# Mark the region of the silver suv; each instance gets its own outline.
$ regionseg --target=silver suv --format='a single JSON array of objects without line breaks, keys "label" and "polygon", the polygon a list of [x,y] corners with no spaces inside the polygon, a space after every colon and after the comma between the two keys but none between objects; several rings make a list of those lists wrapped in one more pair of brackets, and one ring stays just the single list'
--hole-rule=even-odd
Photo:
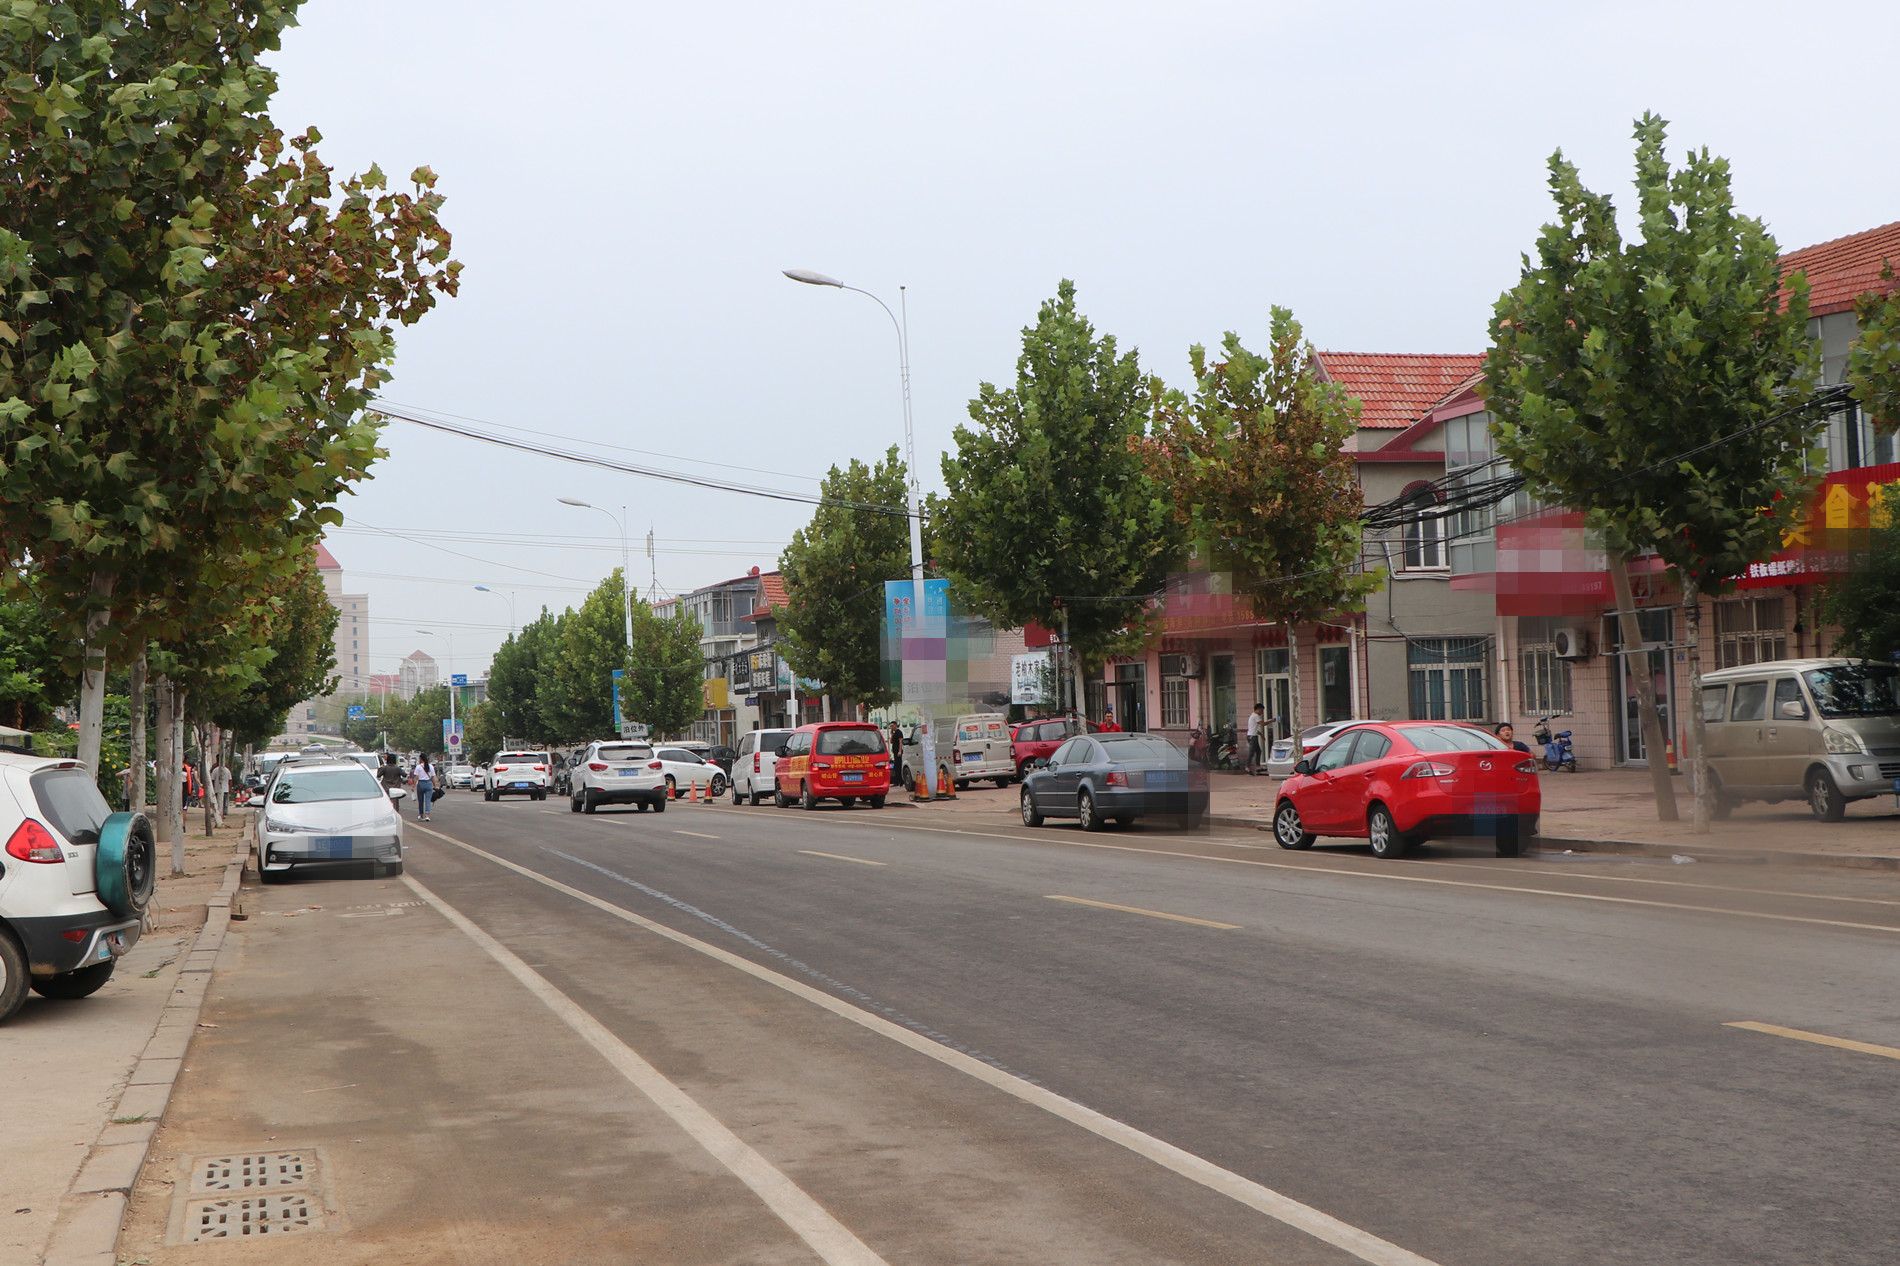
[{"label": "silver suv", "polygon": [[576,760],[571,769],[571,811],[592,813],[602,804],[633,804],[656,811],[665,811],[667,798],[667,786],[662,764],[650,744],[618,740],[594,741]]},{"label": "silver suv", "polygon": [[152,898],[156,873],[156,850],[152,830],[143,814],[113,813],[85,767],[73,761],[0,753],[0,836],[6,840],[0,858],[0,1022],[23,1006],[28,988],[50,999],[76,999],[89,995],[110,980],[115,964],[139,939],[143,915]]}]

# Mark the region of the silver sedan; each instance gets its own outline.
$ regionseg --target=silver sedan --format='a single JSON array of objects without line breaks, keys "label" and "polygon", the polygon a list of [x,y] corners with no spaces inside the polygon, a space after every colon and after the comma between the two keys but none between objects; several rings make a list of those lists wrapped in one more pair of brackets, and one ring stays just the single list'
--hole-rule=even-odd
[{"label": "silver sedan", "polygon": [[1308,728],[1299,735],[1297,745],[1292,738],[1275,738],[1270,747],[1265,769],[1268,776],[1282,779],[1292,776],[1296,763],[1317,753],[1339,731],[1362,722],[1358,720],[1342,720]]}]

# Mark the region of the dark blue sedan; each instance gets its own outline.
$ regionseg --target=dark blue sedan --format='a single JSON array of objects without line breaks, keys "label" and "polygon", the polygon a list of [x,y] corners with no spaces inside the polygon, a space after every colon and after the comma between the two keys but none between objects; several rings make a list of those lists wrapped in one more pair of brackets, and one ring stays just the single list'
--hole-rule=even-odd
[{"label": "dark blue sedan", "polygon": [[1158,736],[1139,733],[1099,733],[1072,737],[1024,779],[1021,792],[1021,815],[1025,826],[1040,827],[1046,817],[1075,817],[1086,832],[1100,830],[1109,819],[1125,826],[1140,817],[1167,817],[1189,827],[1200,825],[1208,811],[1209,796],[1206,770],[1191,767],[1186,752]]}]

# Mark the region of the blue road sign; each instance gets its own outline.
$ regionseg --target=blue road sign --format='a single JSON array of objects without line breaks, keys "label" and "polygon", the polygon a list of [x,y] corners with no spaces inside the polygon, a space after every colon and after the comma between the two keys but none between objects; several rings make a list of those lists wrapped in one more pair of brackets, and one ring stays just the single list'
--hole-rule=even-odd
[{"label": "blue road sign", "polygon": [[366,708],[362,705],[349,705],[347,708],[347,716],[349,720],[361,720],[366,714]]},{"label": "blue road sign", "polygon": [[451,685],[458,687],[465,687],[469,684],[467,674],[461,673],[451,675]]}]

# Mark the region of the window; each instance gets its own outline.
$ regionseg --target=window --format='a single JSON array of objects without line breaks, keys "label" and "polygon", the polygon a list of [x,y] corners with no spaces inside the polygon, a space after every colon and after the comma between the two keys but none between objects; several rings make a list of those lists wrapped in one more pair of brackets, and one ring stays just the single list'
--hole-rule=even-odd
[{"label": "window", "polygon": [[1527,716],[1547,717],[1572,712],[1570,662],[1557,657],[1554,642],[1520,643],[1518,651],[1522,712]]},{"label": "window", "polygon": [[1738,722],[1757,722],[1765,719],[1768,685],[1766,681],[1743,682],[1736,685],[1732,702],[1731,719]]},{"label": "window", "polygon": [[1724,686],[1704,686],[1702,693],[1702,709],[1705,722],[1721,722],[1725,720],[1728,688]]},{"label": "window", "polygon": [[1722,668],[1735,667],[1787,658],[1787,636],[1784,617],[1784,599],[1780,597],[1723,600],[1715,604],[1718,667]]},{"label": "window", "polygon": [[1189,710],[1189,679],[1178,676],[1164,676],[1161,685],[1161,726],[1179,728],[1188,726]]},{"label": "window", "polygon": [[817,755],[865,755],[882,754],[886,749],[883,733],[874,727],[868,727],[861,729],[834,729],[819,731]]},{"label": "window", "polygon": [[1797,681],[1790,676],[1776,679],[1774,697],[1774,720],[1804,720],[1808,718],[1808,708]]},{"label": "window", "polygon": [[1424,752],[1477,751],[1488,750],[1509,750],[1501,740],[1490,734],[1474,728],[1459,726],[1409,728],[1403,731],[1404,736],[1417,751]]},{"label": "window", "polygon": [[1467,638],[1409,638],[1411,719],[1438,720],[1481,720],[1486,716],[1484,678],[1484,637]]},{"label": "window", "polygon": [[1805,675],[1808,686],[1822,715],[1829,718],[1900,715],[1900,675],[1890,666],[1850,665],[1809,671]]},{"label": "window", "polygon": [[1079,759],[1079,752],[1083,745],[1080,739],[1070,739],[1054,752],[1050,759],[1051,764],[1059,766]]},{"label": "window", "polygon": [[1313,767],[1316,772],[1333,770],[1349,764],[1351,760],[1351,751],[1358,739],[1358,732],[1347,733],[1336,739],[1324,749],[1314,761]]},{"label": "window", "polygon": [[1439,569],[1446,565],[1444,549],[1444,518],[1429,507],[1435,504],[1434,500],[1421,503],[1416,514],[1407,516],[1404,527],[1404,568],[1408,570]]},{"label": "window", "polygon": [[1391,740],[1383,734],[1372,730],[1359,731],[1358,745],[1354,753],[1352,763],[1359,764],[1382,759],[1391,749]]}]

